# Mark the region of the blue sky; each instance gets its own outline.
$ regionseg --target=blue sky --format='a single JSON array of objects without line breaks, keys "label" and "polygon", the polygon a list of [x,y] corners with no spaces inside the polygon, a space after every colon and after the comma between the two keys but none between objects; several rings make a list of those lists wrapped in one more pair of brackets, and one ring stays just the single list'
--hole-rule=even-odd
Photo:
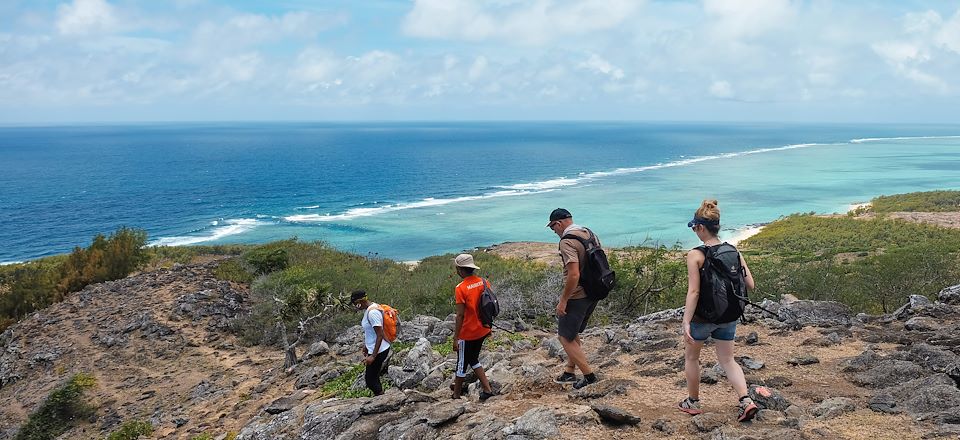
[{"label": "blue sky", "polygon": [[565,0],[261,1],[4,0],[0,5],[0,123],[265,120],[632,120],[879,122],[960,122],[960,3],[944,1],[860,1],[716,0],[688,1]]}]

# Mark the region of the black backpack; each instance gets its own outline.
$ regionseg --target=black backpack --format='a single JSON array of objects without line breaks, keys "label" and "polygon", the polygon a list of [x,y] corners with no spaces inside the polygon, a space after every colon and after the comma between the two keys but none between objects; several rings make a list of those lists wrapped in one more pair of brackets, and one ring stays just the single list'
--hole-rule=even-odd
[{"label": "black backpack", "polygon": [[484,327],[491,328],[494,326],[494,319],[500,314],[500,309],[497,297],[491,288],[487,280],[483,278],[484,288],[478,300],[477,312],[479,320]]},{"label": "black backpack", "polygon": [[699,272],[700,278],[700,292],[695,314],[711,323],[719,324],[735,321],[741,317],[748,302],[745,278],[745,271],[740,262],[740,255],[735,247],[727,243],[723,243],[712,247],[702,246],[696,248],[705,254],[704,263]]},{"label": "black backpack", "polygon": [[578,236],[571,234],[564,235],[561,239],[575,239],[583,245],[585,252],[586,264],[581,264],[582,268],[579,281],[579,285],[583,287],[588,298],[592,300],[601,300],[606,298],[615,285],[615,272],[610,269],[609,263],[606,255],[602,248],[600,247],[595,235],[588,229],[589,239],[584,239]]}]

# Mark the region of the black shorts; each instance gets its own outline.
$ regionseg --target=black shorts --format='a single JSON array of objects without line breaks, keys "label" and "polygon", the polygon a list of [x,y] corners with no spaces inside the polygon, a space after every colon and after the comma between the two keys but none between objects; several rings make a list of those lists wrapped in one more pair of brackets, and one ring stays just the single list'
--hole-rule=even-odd
[{"label": "black shorts", "polygon": [[474,369],[481,367],[479,360],[479,356],[485,336],[479,339],[470,341],[458,340],[458,360],[456,374],[459,377],[466,377],[467,368]]},{"label": "black shorts", "polygon": [[569,300],[566,309],[566,313],[563,317],[558,317],[558,335],[570,341],[574,340],[579,334],[585,330],[588,322],[597,305],[598,301],[592,300],[587,298]]}]

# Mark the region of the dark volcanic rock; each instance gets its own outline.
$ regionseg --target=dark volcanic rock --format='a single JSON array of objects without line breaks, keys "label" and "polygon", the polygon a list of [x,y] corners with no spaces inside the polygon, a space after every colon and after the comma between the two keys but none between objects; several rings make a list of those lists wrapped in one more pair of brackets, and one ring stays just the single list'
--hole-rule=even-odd
[{"label": "dark volcanic rock", "polygon": [[782,321],[789,323],[793,323],[803,326],[816,326],[825,327],[836,326],[849,327],[851,323],[852,312],[848,306],[834,301],[821,301],[799,300],[781,306],[778,311],[778,318]]},{"label": "dark volcanic rock", "polygon": [[622,409],[607,405],[599,405],[595,404],[590,406],[600,417],[605,422],[615,425],[635,425],[641,423],[641,417],[629,413]]}]

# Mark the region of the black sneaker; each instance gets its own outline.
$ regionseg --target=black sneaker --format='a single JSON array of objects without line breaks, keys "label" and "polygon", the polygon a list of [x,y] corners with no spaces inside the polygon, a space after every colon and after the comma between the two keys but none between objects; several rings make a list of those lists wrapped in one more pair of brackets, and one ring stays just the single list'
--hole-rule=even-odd
[{"label": "black sneaker", "polygon": [[573,386],[574,389],[579,389],[591,384],[596,383],[598,380],[595,374],[590,374],[584,376],[581,380],[577,381]]},{"label": "black sneaker", "polygon": [[482,390],[481,390],[479,395],[479,399],[481,403],[492,397],[496,395],[495,393],[488,393]]},{"label": "black sneaker", "polygon": [[554,380],[555,383],[564,384],[569,383],[573,383],[577,382],[577,376],[573,373],[568,372],[564,372]]}]

